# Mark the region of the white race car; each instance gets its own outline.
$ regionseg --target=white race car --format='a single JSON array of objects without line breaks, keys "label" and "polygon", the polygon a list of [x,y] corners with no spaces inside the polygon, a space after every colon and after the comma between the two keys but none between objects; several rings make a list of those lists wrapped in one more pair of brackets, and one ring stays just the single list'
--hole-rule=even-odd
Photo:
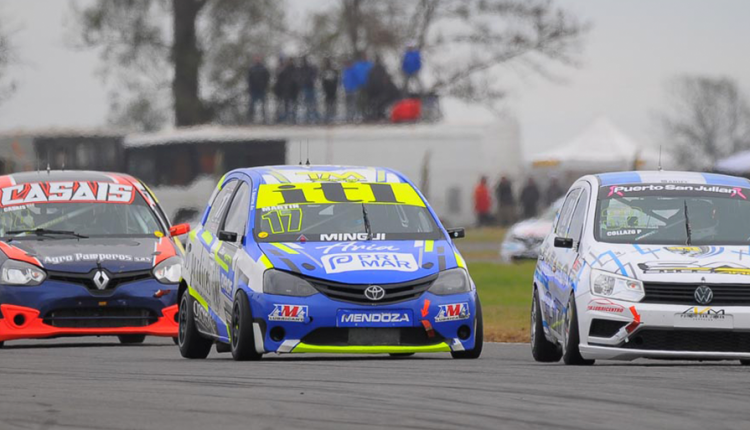
[{"label": "white race car", "polygon": [[501,245],[500,250],[500,257],[504,263],[510,263],[516,260],[529,259],[537,259],[540,247],[546,237],[552,229],[557,213],[563,204],[564,198],[560,198],[547,208],[538,218],[534,218],[523,220],[513,225],[509,228]]},{"label": "white race car", "polygon": [[621,172],[582,177],[571,186],[552,231],[542,245],[534,277],[531,317],[531,344],[533,357],[540,362],[555,362],[562,358],[566,364],[593,364],[595,359],[614,359],[631,360],[637,358],[680,359],[739,359],[742,364],[750,364],[750,200],[750,183],[749,179],[712,174],[677,172]]}]

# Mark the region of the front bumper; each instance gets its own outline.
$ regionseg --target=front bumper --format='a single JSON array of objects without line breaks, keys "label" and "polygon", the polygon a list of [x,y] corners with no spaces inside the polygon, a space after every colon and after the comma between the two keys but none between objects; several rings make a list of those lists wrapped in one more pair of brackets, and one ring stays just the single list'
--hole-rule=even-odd
[{"label": "front bumper", "polygon": [[740,306],[699,306],[637,303],[593,297],[587,293],[577,297],[581,343],[580,348],[581,355],[587,359],[601,359],[632,360],[638,358],[682,359],[750,359],[750,307]]},{"label": "front bumper", "polygon": [[[476,316],[476,292],[444,296],[423,293],[418,299],[386,305],[365,305],[333,300],[320,293],[303,298],[254,293],[250,299],[254,321],[254,331],[258,352],[297,353],[337,353],[358,354],[444,352],[469,350],[474,348],[474,336]],[[397,315],[396,321],[379,321],[365,320],[363,315],[378,316]],[[448,308],[468,310],[462,314],[452,315]],[[286,315],[291,315],[290,309],[296,310],[298,317],[283,317],[286,308]]]},{"label": "front bumper", "polygon": [[[34,287],[0,286],[0,341],[23,339],[68,336],[89,336],[139,334],[174,337],[178,334],[176,295],[176,285],[166,285],[150,279],[122,285],[110,291],[91,291],[80,285],[50,280]],[[144,317],[131,317],[133,309]],[[136,323],[128,325],[129,318]]]}]

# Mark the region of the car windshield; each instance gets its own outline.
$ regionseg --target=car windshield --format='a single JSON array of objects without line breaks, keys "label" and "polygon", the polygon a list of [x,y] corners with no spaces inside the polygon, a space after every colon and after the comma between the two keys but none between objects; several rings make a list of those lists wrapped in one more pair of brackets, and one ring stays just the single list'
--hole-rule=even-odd
[{"label": "car windshield", "polygon": [[43,237],[68,233],[89,237],[134,237],[153,236],[155,232],[164,230],[153,211],[138,191],[131,185],[97,182],[50,182],[21,184],[0,189],[0,236],[6,238],[11,237],[15,239]]},{"label": "car windshield", "polygon": [[679,245],[750,245],[750,202],[746,199],[750,194],[750,189],[724,186],[697,184],[641,184],[600,187],[595,236],[598,241],[612,243]]},{"label": "car windshield", "polygon": [[260,185],[255,218],[255,235],[257,240],[263,242],[306,241],[352,241],[370,238],[374,240],[414,240],[441,239],[442,235],[434,219],[422,200],[410,184],[368,184],[364,183],[346,184],[297,184],[295,188],[280,188],[275,185]]}]

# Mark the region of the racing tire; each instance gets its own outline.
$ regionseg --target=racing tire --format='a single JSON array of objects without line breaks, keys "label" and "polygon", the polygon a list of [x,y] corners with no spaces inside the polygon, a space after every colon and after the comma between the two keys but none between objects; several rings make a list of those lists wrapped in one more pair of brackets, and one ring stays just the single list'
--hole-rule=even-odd
[{"label": "racing tire", "polygon": [[577,311],[574,294],[571,294],[567,311],[565,317],[563,329],[563,355],[562,353],[563,362],[567,365],[593,365],[596,360],[589,360],[585,359],[581,356],[579,348],[580,340],[580,336],[578,324]]},{"label": "racing tire", "polygon": [[179,337],[173,337],[172,339],[174,343],[174,344],[179,346]]},{"label": "racing tire", "polygon": [[0,342],[0,348],[1,350],[4,346],[4,342]]},{"label": "racing tire", "polygon": [[231,352],[235,361],[253,361],[260,360],[263,355],[256,351],[255,346],[253,328],[253,319],[251,310],[249,300],[245,292],[240,290],[237,294],[234,301],[232,312],[232,318],[230,326],[231,332]]},{"label": "racing tire", "polygon": [[546,337],[544,331],[541,312],[541,306],[536,287],[534,288],[531,311],[531,350],[533,358],[538,362],[558,362],[562,356],[562,351],[560,346],[555,343],[549,341]]},{"label": "racing tire", "polygon": [[[750,365],[750,359],[741,359],[739,360],[741,365],[746,366]],[[0,348],[2,348],[1,342],[0,344]]]},{"label": "racing tire", "polygon": [[475,338],[475,344],[473,349],[462,351],[452,351],[451,356],[455,359],[476,359],[480,357],[483,347],[483,320],[481,303],[477,295],[476,305],[475,328],[474,334]]},{"label": "racing tire", "polygon": [[184,292],[180,302],[178,317],[179,324],[178,341],[178,346],[181,354],[184,358],[195,359],[205,359],[210,353],[213,341],[202,336],[198,331],[195,323],[193,309],[195,300],[188,292]]},{"label": "racing tire", "polygon": [[389,353],[389,356],[396,358],[403,358],[412,356],[416,353]]},{"label": "racing tire", "polygon": [[142,334],[135,334],[131,335],[118,335],[119,342],[122,344],[141,344],[145,341],[146,335]]}]

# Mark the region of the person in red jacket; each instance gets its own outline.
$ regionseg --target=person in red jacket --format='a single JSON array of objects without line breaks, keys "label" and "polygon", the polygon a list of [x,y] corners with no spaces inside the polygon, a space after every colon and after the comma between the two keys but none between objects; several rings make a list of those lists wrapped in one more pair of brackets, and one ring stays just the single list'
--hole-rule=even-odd
[{"label": "person in red jacket", "polygon": [[492,224],[491,208],[492,204],[490,193],[487,184],[487,176],[482,176],[474,191],[474,209],[477,216],[477,220],[480,227]]}]

